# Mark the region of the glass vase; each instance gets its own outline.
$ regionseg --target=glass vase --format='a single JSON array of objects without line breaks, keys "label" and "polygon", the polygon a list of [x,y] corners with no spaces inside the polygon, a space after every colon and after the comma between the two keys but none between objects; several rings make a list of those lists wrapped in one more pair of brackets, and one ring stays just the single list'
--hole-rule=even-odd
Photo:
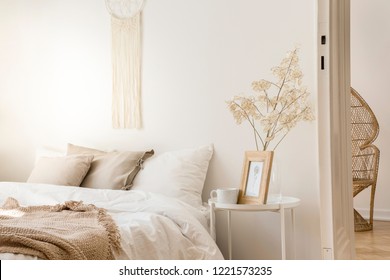
[{"label": "glass vase", "polygon": [[272,165],[270,176],[269,186],[267,199],[267,203],[280,203],[282,199],[282,192],[280,178],[280,162],[278,154],[274,152],[273,156]]}]

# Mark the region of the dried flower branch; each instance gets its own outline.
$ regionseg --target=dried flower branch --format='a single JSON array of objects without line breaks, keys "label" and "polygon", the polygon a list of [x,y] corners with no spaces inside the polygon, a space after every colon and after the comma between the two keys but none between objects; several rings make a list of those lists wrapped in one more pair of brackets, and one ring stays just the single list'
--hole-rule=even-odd
[{"label": "dried flower branch", "polygon": [[[275,150],[291,129],[300,121],[310,121],[314,120],[314,115],[309,105],[307,100],[309,93],[306,88],[302,86],[302,79],[303,75],[299,67],[298,49],[294,49],[283,59],[280,65],[271,69],[272,72],[278,81],[273,82],[262,79],[252,83],[252,88],[255,93],[251,96],[246,97],[242,96],[235,96],[232,100],[227,101],[228,107],[237,123],[240,124],[245,120],[249,122],[253,130],[257,150],[259,150],[259,141],[263,150],[270,149],[270,144],[273,140],[276,143],[271,150]],[[261,131],[256,127],[261,126]]]}]

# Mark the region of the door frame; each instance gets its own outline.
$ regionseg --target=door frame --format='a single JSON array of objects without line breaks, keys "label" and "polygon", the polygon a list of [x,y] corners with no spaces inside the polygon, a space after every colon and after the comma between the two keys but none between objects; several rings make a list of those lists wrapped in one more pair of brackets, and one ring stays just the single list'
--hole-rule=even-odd
[{"label": "door frame", "polygon": [[318,38],[317,42],[318,50],[318,123],[320,206],[322,259],[355,259],[353,207],[351,157],[350,94],[345,94],[350,92],[350,0],[318,0]]}]

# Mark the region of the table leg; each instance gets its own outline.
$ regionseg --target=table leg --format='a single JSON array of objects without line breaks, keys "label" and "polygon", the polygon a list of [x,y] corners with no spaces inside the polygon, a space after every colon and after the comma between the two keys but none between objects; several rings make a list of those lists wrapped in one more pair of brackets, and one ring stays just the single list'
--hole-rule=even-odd
[{"label": "table leg", "polygon": [[228,248],[229,260],[232,260],[232,241],[231,224],[231,211],[229,210],[227,211],[228,219]]},{"label": "table leg", "polygon": [[285,210],[282,204],[280,209],[281,223],[281,244],[282,256],[282,260],[286,260],[286,248],[285,231]]},{"label": "table leg", "polygon": [[292,230],[291,230],[293,245],[293,259],[295,259],[295,253],[296,249],[295,240],[295,219],[294,208],[291,208],[291,220]]},{"label": "table leg", "polygon": [[210,206],[210,234],[215,241],[216,241],[216,237],[215,222],[215,203],[211,203]]}]

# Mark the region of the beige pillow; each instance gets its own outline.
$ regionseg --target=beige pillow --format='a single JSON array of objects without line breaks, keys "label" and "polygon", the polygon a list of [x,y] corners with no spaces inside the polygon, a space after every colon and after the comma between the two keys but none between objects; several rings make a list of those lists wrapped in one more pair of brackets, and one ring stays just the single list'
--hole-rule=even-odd
[{"label": "beige pillow", "polygon": [[101,189],[106,189],[129,190],[135,177],[141,168],[144,161],[155,153],[153,150],[147,151],[135,151],[113,152],[105,152],[85,147],[77,146],[72,144],[68,144],[67,154],[70,155],[74,154],[93,155],[94,157],[90,169],[81,184],[81,187]]},{"label": "beige pillow", "polygon": [[39,183],[60,185],[71,186],[80,186],[91,165],[93,159],[93,155],[71,155],[73,156],[57,157],[43,157],[38,160],[27,181],[29,183]]},{"label": "beige pillow", "polygon": [[96,156],[97,155],[103,155],[107,153],[107,152],[91,148],[80,146],[75,145],[68,143],[67,146],[67,154],[77,154],[92,155]]}]

